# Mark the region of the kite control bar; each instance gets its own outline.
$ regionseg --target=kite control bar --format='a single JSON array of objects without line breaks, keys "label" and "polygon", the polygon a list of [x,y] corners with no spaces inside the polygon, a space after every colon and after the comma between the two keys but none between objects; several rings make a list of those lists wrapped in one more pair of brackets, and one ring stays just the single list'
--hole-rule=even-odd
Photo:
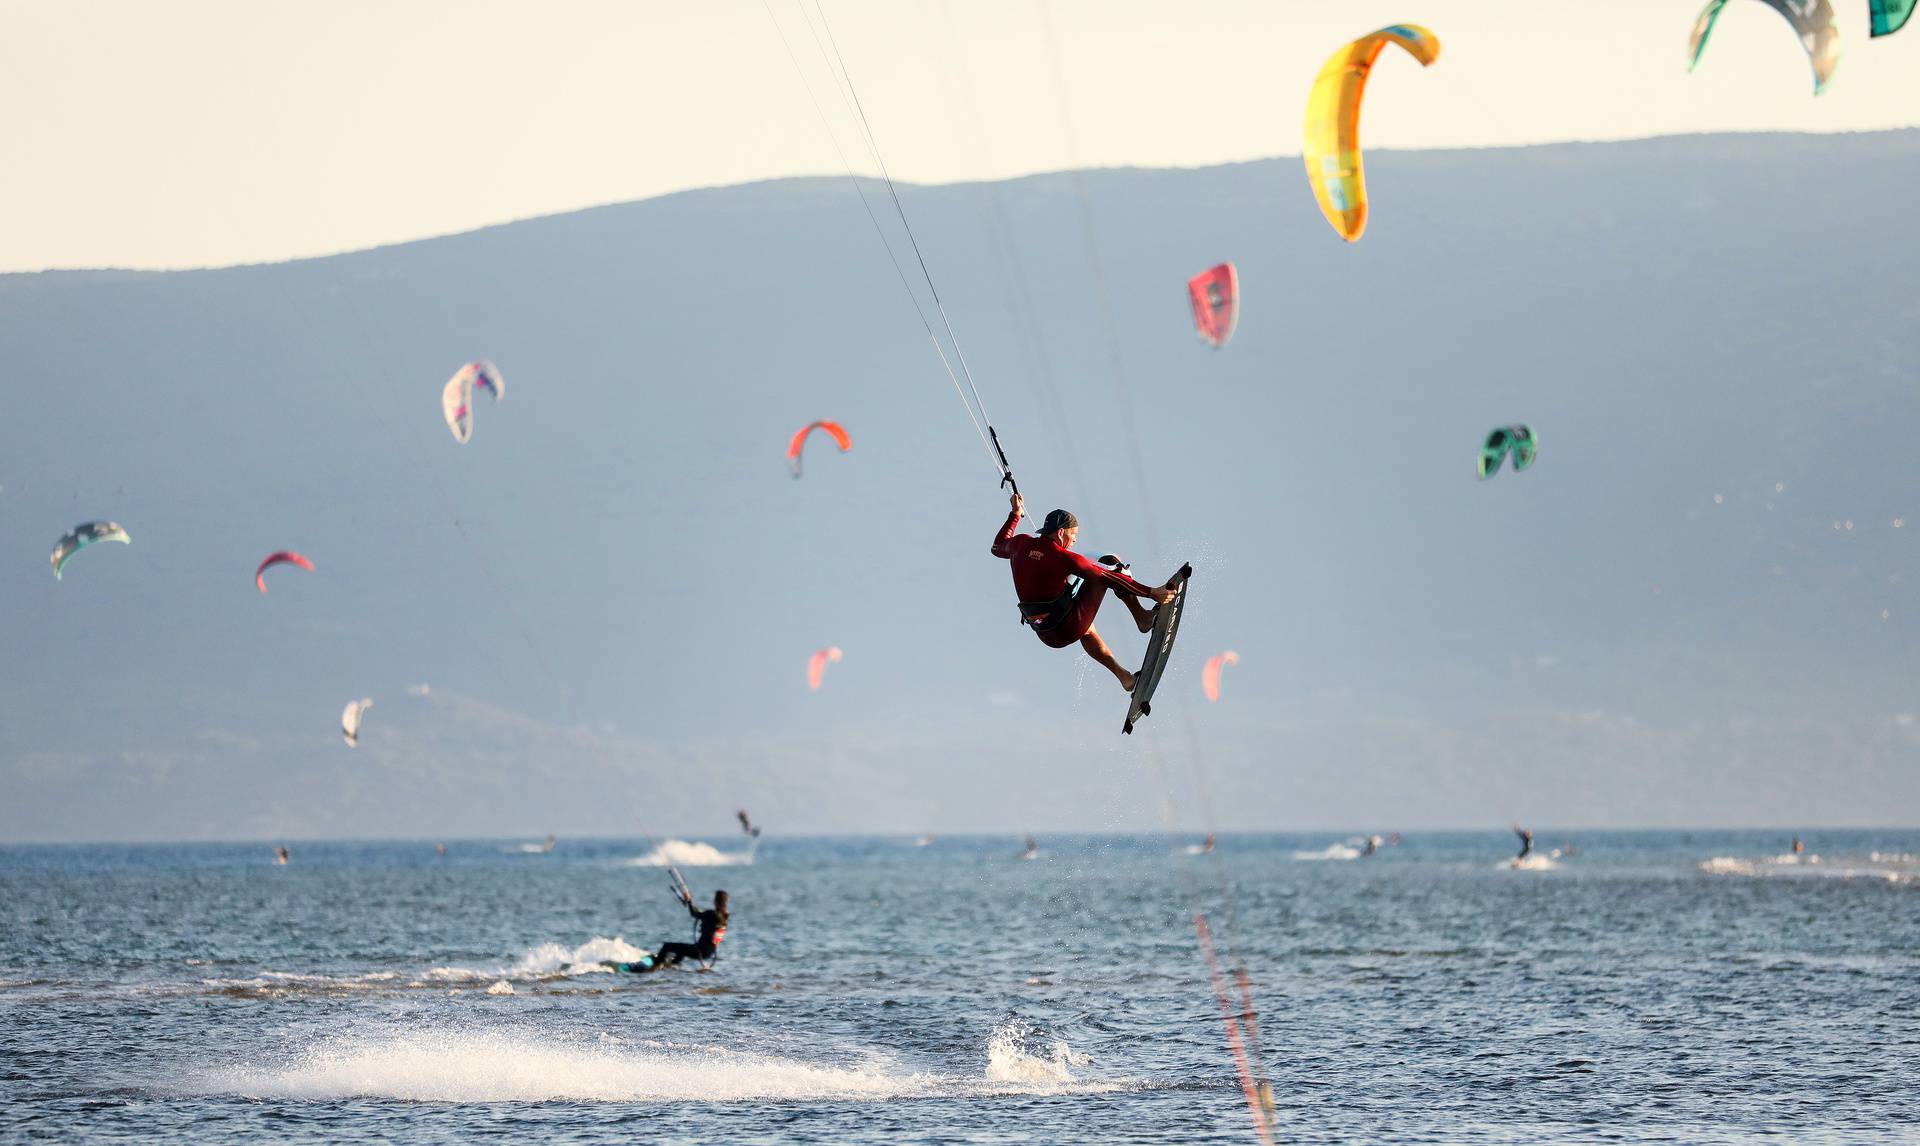
[{"label": "kite control bar", "polygon": [[1020,492],[1005,451],[998,438],[996,429],[990,423],[987,427],[995,452],[998,456],[999,463],[1003,476],[1000,483],[1002,487],[1011,487],[1013,494],[1018,495]]},{"label": "kite control bar", "polygon": [[690,890],[684,879],[674,865],[668,865],[668,871],[673,880],[670,886],[674,891],[677,897],[684,902],[690,902],[692,898]]}]

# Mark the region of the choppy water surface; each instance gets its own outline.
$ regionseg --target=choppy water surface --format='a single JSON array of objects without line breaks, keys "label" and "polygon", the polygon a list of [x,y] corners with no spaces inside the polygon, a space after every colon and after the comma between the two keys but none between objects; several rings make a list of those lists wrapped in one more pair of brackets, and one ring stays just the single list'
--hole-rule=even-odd
[{"label": "choppy water surface", "polygon": [[[1218,876],[1232,877],[1239,939],[1256,981],[1280,1135],[1291,1140],[1914,1140],[1920,1137],[1920,831],[1809,835],[1809,855],[1792,857],[1776,833],[1592,834],[1574,854],[1515,869],[1505,834],[1416,836],[1370,857],[1337,836],[1227,837],[1213,856],[1186,855],[1188,840],[1053,837],[1026,863],[1015,839],[766,840],[751,864],[732,841],[563,841],[549,854],[511,840],[462,843],[298,844],[283,868],[264,845],[0,848],[0,1138],[242,1137],[323,1142],[538,1137],[546,1141],[1252,1141],[1249,1123],[1181,898],[1176,863],[1212,892],[1215,926],[1226,925]],[[689,935],[659,860],[681,859],[698,892],[732,891],[734,924],[713,971],[613,976],[589,965]]]}]

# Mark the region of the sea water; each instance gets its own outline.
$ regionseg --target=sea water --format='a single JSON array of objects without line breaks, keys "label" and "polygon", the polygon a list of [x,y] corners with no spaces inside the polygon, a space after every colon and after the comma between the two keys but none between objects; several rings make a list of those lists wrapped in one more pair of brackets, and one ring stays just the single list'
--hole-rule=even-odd
[{"label": "sea water", "polygon": [[[1260,1010],[1258,1070],[1273,1083],[1277,1135],[1295,1141],[1920,1141],[1920,832],[1813,832],[1797,856],[1782,833],[1578,833],[1539,832],[1534,865],[1513,866],[1510,833],[1410,834],[1371,855],[1346,835],[1223,836],[1209,855],[1190,837],[1046,837],[1031,861],[1017,838],[765,839],[750,857],[742,840],[467,841],[292,843],[292,862],[275,866],[270,844],[0,847],[0,1139],[137,1140],[680,1142],[1247,1142],[1255,1139],[1188,909],[1204,905],[1216,938],[1249,970]],[[661,862],[676,861],[699,895],[731,891],[733,923],[714,967],[637,976],[598,967],[691,934]]]}]

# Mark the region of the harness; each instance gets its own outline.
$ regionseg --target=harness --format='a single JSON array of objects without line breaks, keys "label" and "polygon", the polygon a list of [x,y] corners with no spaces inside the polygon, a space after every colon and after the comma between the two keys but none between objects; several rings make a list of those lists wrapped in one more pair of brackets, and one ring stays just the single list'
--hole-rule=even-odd
[{"label": "harness", "polygon": [[1018,602],[1021,623],[1030,626],[1037,632],[1051,631],[1067,621],[1075,608],[1077,594],[1084,582],[1076,579],[1070,581],[1062,595],[1052,600],[1040,602]]}]

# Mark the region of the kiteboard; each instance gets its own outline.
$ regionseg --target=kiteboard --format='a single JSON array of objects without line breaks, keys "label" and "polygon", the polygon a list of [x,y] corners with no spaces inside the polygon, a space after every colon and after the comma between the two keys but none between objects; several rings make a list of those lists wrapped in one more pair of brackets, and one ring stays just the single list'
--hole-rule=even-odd
[{"label": "kiteboard", "polygon": [[1151,701],[1170,657],[1174,645],[1187,596],[1185,590],[1193,571],[1189,563],[1182,566],[1172,581],[1182,590],[1173,598],[1158,609],[1142,665],[1135,675],[1135,683],[1127,716],[1123,726],[1123,733],[1131,734],[1137,721],[1151,713]]}]

